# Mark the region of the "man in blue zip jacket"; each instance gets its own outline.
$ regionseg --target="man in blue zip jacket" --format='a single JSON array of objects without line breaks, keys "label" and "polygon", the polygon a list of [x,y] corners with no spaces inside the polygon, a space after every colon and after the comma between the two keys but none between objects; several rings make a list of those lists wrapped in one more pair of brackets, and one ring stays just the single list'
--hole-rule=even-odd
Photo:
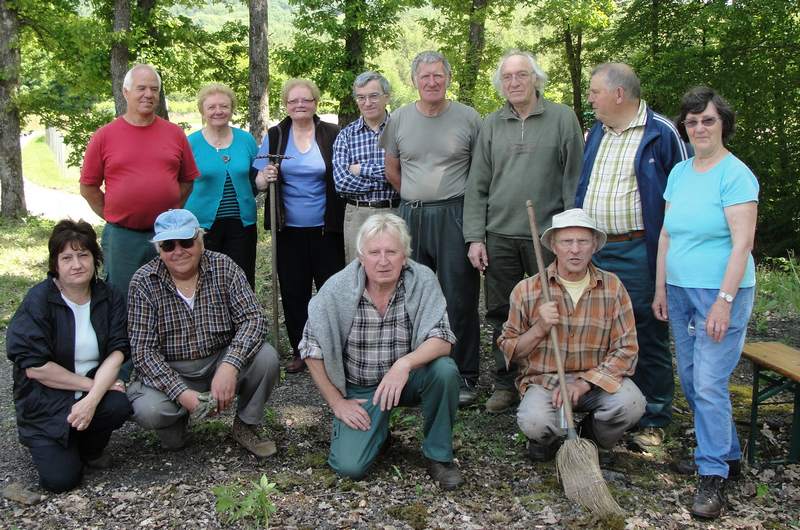
[{"label": "man in blue zip jacket", "polygon": [[633,379],[647,399],[646,411],[632,440],[642,450],[661,444],[665,428],[671,418],[674,384],[667,323],[656,320],[651,309],[654,290],[657,244],[664,217],[664,189],[672,167],[689,156],[688,149],[671,121],[650,109],[640,97],[640,81],[630,66],[620,63],[607,63],[597,66],[592,73],[588,98],[598,120],[589,132],[584,149],[584,162],[574,206],[583,208],[608,235],[608,244],[593,257],[596,267],[615,273],[622,281],[632,300],[640,349],[638,363]]}]

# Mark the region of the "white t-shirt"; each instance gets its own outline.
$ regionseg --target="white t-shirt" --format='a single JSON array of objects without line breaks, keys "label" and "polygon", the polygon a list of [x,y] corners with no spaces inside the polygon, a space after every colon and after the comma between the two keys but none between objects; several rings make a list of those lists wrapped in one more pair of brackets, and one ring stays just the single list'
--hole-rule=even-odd
[{"label": "white t-shirt", "polygon": [[[73,312],[75,320],[75,332],[74,359],[75,373],[84,377],[90,371],[99,365],[100,354],[96,334],[91,324],[90,315],[90,301],[83,304],[77,304],[65,297],[62,292],[62,297]],[[75,397],[78,398],[81,396],[82,392],[76,390]]]}]

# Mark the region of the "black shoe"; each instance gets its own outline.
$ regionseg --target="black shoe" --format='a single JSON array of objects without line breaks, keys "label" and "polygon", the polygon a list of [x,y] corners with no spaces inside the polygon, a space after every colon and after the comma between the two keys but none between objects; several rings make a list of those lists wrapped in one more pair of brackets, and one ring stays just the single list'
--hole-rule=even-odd
[{"label": "black shoe", "polygon": [[463,482],[463,478],[459,469],[453,462],[439,462],[434,460],[428,459],[428,471],[433,481],[438,483],[441,490],[453,490],[458,488]]},{"label": "black shoe", "polygon": [[724,502],[724,492],[725,480],[722,476],[711,475],[707,476],[701,475],[699,478],[698,484],[691,509],[692,516],[704,519],[716,519],[720,515]]},{"label": "black shoe", "polygon": [[464,379],[462,379],[459,391],[459,402],[458,404],[459,408],[468,407],[474,404],[477,400],[478,394],[474,384]]},{"label": "black shoe", "polygon": [[[670,469],[680,474],[687,475],[693,475],[697,473],[697,466],[692,458],[687,458],[685,459],[677,460],[670,463]],[[725,460],[729,467],[728,480],[736,480],[740,478],[741,474],[741,460]]]},{"label": "black shoe", "polygon": [[543,444],[537,443],[532,440],[528,440],[527,445],[528,457],[534,462],[549,462],[554,458],[561,444],[561,440],[547,444]]}]

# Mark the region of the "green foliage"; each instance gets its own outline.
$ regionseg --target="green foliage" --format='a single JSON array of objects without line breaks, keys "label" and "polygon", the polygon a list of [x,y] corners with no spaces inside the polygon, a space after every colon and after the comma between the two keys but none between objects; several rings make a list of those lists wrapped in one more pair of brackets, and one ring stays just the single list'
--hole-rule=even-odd
[{"label": "green foliage", "polygon": [[758,290],[754,305],[753,316],[756,329],[760,334],[767,331],[768,316],[776,316],[782,318],[789,318],[800,315],[800,263],[792,251],[786,257],[766,258],[763,263],[757,267],[757,277],[756,286]]},{"label": "green foliage", "polygon": [[787,249],[800,250],[800,215],[796,206],[800,201],[800,157],[795,156],[800,149],[800,63],[796,51],[800,36],[800,5],[799,1],[757,0],[738,2],[719,0],[700,2],[634,0],[629,4],[614,32],[615,58],[631,62],[642,80],[644,97],[654,108],[667,115],[677,115],[681,96],[691,86],[704,84],[713,87],[723,94],[737,113],[737,133],[728,147],[753,170],[761,185],[757,242],[757,251],[763,255],[782,255]]},{"label": "green foliage", "polygon": [[279,46],[276,53],[281,69],[290,77],[307,77],[313,79],[323,92],[328,93],[332,98],[341,123],[347,123],[358,114],[351,94],[352,84],[357,75],[368,68],[376,68],[372,60],[381,50],[393,46],[395,39],[394,25],[398,14],[417,0],[290,0],[290,4],[297,8],[294,23],[296,31],[292,46]]},{"label": "green foliage", "polygon": [[250,483],[250,490],[244,490],[237,484],[213,487],[212,491],[216,497],[215,509],[225,524],[240,522],[252,522],[257,527],[268,527],[270,518],[278,510],[272,498],[277,492],[276,484],[268,481],[266,475],[262,474],[259,481]]}]

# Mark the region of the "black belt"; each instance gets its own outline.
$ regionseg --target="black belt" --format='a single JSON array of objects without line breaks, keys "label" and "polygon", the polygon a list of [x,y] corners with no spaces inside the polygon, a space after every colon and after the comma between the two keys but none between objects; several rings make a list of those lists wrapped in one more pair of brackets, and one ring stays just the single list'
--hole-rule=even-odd
[{"label": "black belt", "polygon": [[396,199],[387,200],[367,201],[358,200],[354,199],[346,198],[345,200],[347,204],[350,204],[358,207],[379,208],[397,208],[399,204],[400,200],[396,198]]},{"label": "black belt", "polygon": [[642,238],[646,235],[644,230],[636,230],[627,233],[619,234],[607,234],[607,242],[614,242],[629,241]]}]

